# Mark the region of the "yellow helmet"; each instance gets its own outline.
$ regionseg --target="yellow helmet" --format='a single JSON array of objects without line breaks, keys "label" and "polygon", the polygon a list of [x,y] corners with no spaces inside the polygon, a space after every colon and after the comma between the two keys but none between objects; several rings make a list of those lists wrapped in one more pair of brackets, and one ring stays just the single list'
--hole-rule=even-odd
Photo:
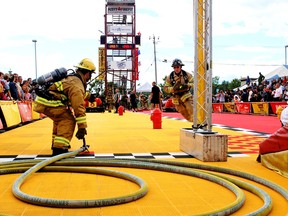
[{"label": "yellow helmet", "polygon": [[82,69],[87,70],[93,73],[95,73],[96,68],[93,62],[88,58],[84,58],[76,67]]}]

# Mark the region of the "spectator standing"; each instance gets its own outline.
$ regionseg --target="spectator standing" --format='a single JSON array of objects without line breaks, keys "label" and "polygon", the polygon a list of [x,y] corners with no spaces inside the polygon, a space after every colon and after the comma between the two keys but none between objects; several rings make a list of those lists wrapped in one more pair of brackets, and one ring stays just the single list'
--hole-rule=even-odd
[{"label": "spectator standing", "polygon": [[133,112],[137,112],[138,111],[137,106],[137,96],[135,92],[136,91],[132,91],[130,94],[130,96],[131,108]]},{"label": "spectator standing", "polygon": [[18,91],[16,85],[16,83],[17,77],[13,75],[10,78],[9,83],[9,87],[11,95],[11,100],[17,100],[21,99],[19,97]]},{"label": "spectator standing", "polygon": [[250,86],[251,81],[249,76],[247,76],[246,81],[246,85],[249,86]]},{"label": "spectator standing", "polygon": [[263,73],[259,72],[258,82],[258,86],[259,85],[263,83],[261,82],[265,80],[265,76],[261,74]]},{"label": "spectator standing", "polygon": [[220,103],[225,103],[225,92],[224,94],[223,90],[220,90],[218,94],[219,94],[219,98],[218,96],[219,100]]},{"label": "spectator standing", "polygon": [[283,92],[283,99],[284,101],[288,101],[288,84],[286,84],[285,89]]},{"label": "spectator standing", "polygon": [[253,97],[253,92],[252,87],[248,87],[248,102],[251,102],[251,98]]},{"label": "spectator standing", "polygon": [[243,102],[248,102],[248,96],[247,89],[243,89],[243,94],[242,92],[241,98]]},{"label": "spectator standing", "polygon": [[282,99],[283,90],[282,87],[279,82],[277,82],[275,88],[275,89],[272,94],[273,96],[273,101],[281,101]]},{"label": "spectator standing", "polygon": [[123,94],[121,97],[120,104],[121,105],[123,106],[125,112],[125,108],[126,110],[128,107],[128,98],[127,94]]},{"label": "spectator standing", "polygon": [[22,87],[23,81],[22,76],[18,76],[18,74],[15,74],[17,78],[16,81],[16,85],[18,93],[19,99],[19,100],[23,101],[24,99],[24,90],[23,92]]},{"label": "spectator standing", "polygon": [[151,100],[151,109],[154,109],[156,106],[157,104],[161,110],[160,102],[160,98],[161,92],[159,87],[157,86],[155,81],[153,82],[152,83],[152,87],[150,96]]},{"label": "spectator standing", "polygon": [[4,75],[1,71],[0,73],[0,100],[5,100],[5,96],[4,89],[5,84],[3,80],[5,79],[3,79]]},{"label": "spectator standing", "polygon": [[6,99],[8,100],[12,100],[11,94],[10,91],[9,83],[10,75],[8,74],[4,74],[3,80],[4,84],[4,92],[6,95]]},{"label": "spectator standing", "polygon": [[29,100],[33,100],[32,94],[30,93],[29,88],[24,88],[24,100],[27,100],[25,101]]},{"label": "spectator standing", "polygon": [[115,91],[114,98],[115,112],[113,113],[118,113],[118,109],[120,105],[121,96],[119,92],[119,89],[116,89]]}]

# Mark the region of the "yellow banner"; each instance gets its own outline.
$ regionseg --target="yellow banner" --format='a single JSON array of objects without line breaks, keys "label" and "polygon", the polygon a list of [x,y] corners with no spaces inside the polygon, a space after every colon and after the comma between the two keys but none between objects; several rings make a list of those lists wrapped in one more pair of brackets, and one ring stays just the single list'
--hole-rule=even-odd
[{"label": "yellow banner", "polygon": [[32,102],[32,119],[35,120],[39,119],[41,117],[39,113],[38,113],[33,110],[34,102]]},{"label": "yellow banner", "polygon": [[6,102],[1,101],[0,104],[1,109],[3,113],[6,123],[7,127],[9,127],[17,125],[21,123],[21,118],[18,107],[17,103],[13,103],[12,101],[4,101]]},{"label": "yellow banner", "polygon": [[104,80],[105,78],[106,63],[105,60],[105,48],[101,47],[99,47],[98,56],[99,54],[99,61],[98,59],[99,65],[99,73],[98,80]]},{"label": "yellow banner", "polygon": [[269,113],[269,106],[268,102],[252,102],[253,113],[260,114],[268,115]]},{"label": "yellow banner", "polygon": [[235,104],[233,103],[224,103],[225,108],[230,112],[235,113]]}]

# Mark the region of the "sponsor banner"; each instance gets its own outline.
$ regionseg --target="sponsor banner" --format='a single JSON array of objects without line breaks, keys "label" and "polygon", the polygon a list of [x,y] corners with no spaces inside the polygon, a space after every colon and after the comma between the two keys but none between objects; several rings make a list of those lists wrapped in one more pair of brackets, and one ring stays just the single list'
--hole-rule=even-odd
[{"label": "sponsor banner", "polygon": [[111,60],[109,69],[118,70],[132,70],[132,61],[112,61]]},{"label": "sponsor banner", "polygon": [[122,5],[124,6],[108,6],[107,9],[107,14],[110,15],[133,15],[134,13],[134,7],[132,6],[128,6]]},{"label": "sponsor banner", "polygon": [[215,103],[213,104],[212,105],[214,114],[215,113],[222,113],[223,111],[223,104],[221,103]]},{"label": "sponsor banner", "polygon": [[104,80],[105,78],[105,72],[106,68],[105,61],[105,48],[103,47],[99,47],[98,54],[99,58],[98,63],[99,61],[99,73],[98,80]]},{"label": "sponsor banner", "polygon": [[1,101],[0,104],[1,109],[3,113],[3,115],[5,119],[7,127],[9,127],[17,125],[21,123],[21,118],[18,107],[17,103],[13,103],[12,101],[4,101],[6,102]]},{"label": "sponsor banner", "polygon": [[114,26],[110,25],[109,27],[108,25],[108,34],[132,34],[132,26]]},{"label": "sponsor banner", "polygon": [[36,112],[33,110],[34,102],[32,102],[32,110],[31,108],[32,115],[32,119],[35,120],[36,120],[45,116],[44,114],[40,114],[37,112]]},{"label": "sponsor banner", "polygon": [[235,104],[232,102],[228,103],[224,103],[224,106],[227,111],[233,113],[235,113]]},{"label": "sponsor banner", "polygon": [[284,108],[288,105],[287,102],[270,102],[270,104],[272,111],[273,114],[277,114],[277,110],[279,106],[282,106]]},{"label": "sponsor banner", "polygon": [[258,114],[269,115],[269,103],[267,102],[253,102],[251,103],[252,105],[253,113]]},{"label": "sponsor banner", "polygon": [[138,65],[138,57],[139,51],[138,53],[138,48],[136,48],[133,50],[134,54],[134,70],[132,72],[132,80],[139,80],[139,76]]},{"label": "sponsor banner", "polygon": [[18,102],[18,107],[20,114],[22,122],[32,121],[32,108],[31,103],[27,102],[29,103],[22,102]]},{"label": "sponsor banner", "polygon": [[107,3],[122,3],[120,4],[127,3],[135,3],[135,0],[107,0]]},{"label": "sponsor banner", "polygon": [[245,114],[249,114],[251,111],[251,106],[250,102],[237,102],[236,104],[235,102],[237,112],[240,113]]},{"label": "sponsor banner", "polygon": [[97,102],[92,102],[94,103],[88,102],[88,108],[96,108],[97,106]]}]

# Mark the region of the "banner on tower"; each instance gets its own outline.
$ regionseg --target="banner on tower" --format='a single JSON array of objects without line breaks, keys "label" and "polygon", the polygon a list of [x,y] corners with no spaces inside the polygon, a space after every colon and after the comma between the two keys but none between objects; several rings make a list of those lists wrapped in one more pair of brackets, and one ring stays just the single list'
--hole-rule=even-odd
[{"label": "banner on tower", "polygon": [[99,73],[98,80],[104,80],[105,78],[105,72],[106,68],[105,61],[105,48],[103,47],[99,47],[98,56],[99,54],[99,61],[98,59],[99,65]]},{"label": "banner on tower", "polygon": [[107,9],[107,14],[110,15],[133,15],[134,13],[134,7],[132,6],[116,6],[112,5],[114,6],[108,6]]}]

